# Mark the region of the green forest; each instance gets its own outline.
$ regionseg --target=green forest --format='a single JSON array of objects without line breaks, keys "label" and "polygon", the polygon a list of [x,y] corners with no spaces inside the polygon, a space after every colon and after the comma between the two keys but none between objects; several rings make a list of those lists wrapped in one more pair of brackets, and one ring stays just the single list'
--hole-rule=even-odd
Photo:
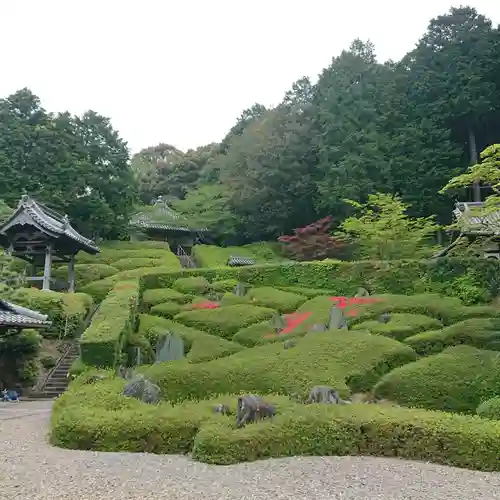
[{"label": "green forest", "polygon": [[455,199],[462,201],[484,199],[489,191],[478,186],[440,191],[450,180],[478,162],[481,151],[500,140],[500,29],[471,7],[459,7],[432,20],[412,51],[399,61],[379,62],[372,42],[356,39],[323,70],[315,83],[305,77],[293,82],[280,103],[272,109],[257,103],[244,111],[222,141],[184,152],[167,143],[149,146],[131,157],[125,138],[121,138],[108,119],[91,110],[82,116],[45,110],[37,96],[27,88],[0,100],[0,198],[12,208],[24,191],[67,215],[84,235],[109,239],[126,237],[128,221],[141,204],[149,204],[160,194],[177,210],[208,229],[217,243],[235,245],[272,240],[329,215],[336,229],[361,206],[381,195],[403,205],[410,217],[432,217],[437,224],[450,224]]}]

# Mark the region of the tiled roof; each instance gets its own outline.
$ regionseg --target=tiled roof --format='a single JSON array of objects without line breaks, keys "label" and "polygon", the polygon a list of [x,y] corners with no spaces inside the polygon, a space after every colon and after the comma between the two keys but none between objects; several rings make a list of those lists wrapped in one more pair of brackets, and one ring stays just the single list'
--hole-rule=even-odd
[{"label": "tiled roof", "polygon": [[57,237],[64,236],[80,244],[84,250],[94,254],[100,251],[93,241],[79,234],[71,225],[67,217],[61,215],[24,194],[20,201],[17,209],[9,219],[4,223],[0,229],[0,233],[3,232],[3,228],[9,226],[11,222],[15,220],[18,215],[23,212],[27,214],[38,226],[53,234]]},{"label": "tiled roof", "polygon": [[484,206],[484,202],[458,202],[454,211],[453,212],[462,232],[467,233],[489,235],[500,235],[500,212],[498,211],[492,212],[485,215],[477,214]]},{"label": "tiled roof", "polygon": [[148,209],[141,212],[137,213],[131,218],[130,225],[137,228],[154,229],[188,232],[206,232],[208,228],[203,228],[193,227],[189,222],[186,217],[180,214],[171,208],[166,201],[159,197],[152,206],[148,207]]},{"label": "tiled roof", "polygon": [[2,299],[0,299],[0,326],[23,327],[29,328],[46,327],[52,325],[51,321],[48,321],[47,316],[35,311],[13,304]]},{"label": "tiled roof", "polygon": [[256,261],[250,258],[245,257],[231,256],[230,256],[227,263],[228,266],[242,266],[255,265]]}]

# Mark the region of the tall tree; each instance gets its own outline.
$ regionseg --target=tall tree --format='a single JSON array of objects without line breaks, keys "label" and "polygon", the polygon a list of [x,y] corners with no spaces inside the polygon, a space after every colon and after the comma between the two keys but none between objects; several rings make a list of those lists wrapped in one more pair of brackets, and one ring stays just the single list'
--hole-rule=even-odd
[{"label": "tall tree", "polygon": [[[422,38],[416,48],[405,58],[404,63],[408,69],[411,80],[410,95],[421,115],[433,117],[451,129],[454,139],[460,144],[466,145],[464,164],[476,164],[478,160],[478,151],[484,148],[490,139],[485,132],[494,123],[500,125],[498,89],[495,84],[495,67],[498,71],[499,39],[490,21],[471,7],[451,8],[449,13],[431,20],[427,32]],[[475,184],[473,197],[476,201],[480,199],[479,184]]]},{"label": "tall tree", "polygon": [[40,105],[39,99],[26,88],[0,101],[0,195],[8,204],[14,205],[24,191],[59,210],[68,214],[79,230],[89,235],[116,237],[126,231],[135,195],[135,181],[129,163],[127,146],[112,127],[109,120],[91,111],[80,117],[73,117],[67,113],[55,115],[46,112]]}]

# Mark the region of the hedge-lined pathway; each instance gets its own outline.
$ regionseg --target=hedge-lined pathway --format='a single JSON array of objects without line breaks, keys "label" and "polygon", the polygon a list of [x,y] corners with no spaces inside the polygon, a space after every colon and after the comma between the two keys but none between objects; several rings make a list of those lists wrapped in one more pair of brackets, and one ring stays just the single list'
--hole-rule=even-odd
[{"label": "hedge-lined pathway", "polygon": [[488,474],[413,462],[386,459],[351,457],[337,458],[294,458],[257,462],[226,467],[210,466],[192,461],[183,456],[158,456],[145,454],[103,453],[64,450],[51,447],[45,441],[50,412],[50,402],[24,402],[20,404],[0,405],[0,500],[120,500],[130,499],[143,500],[157,499],[168,500],[226,500],[230,499],[291,500],[355,499],[360,500],[455,500],[500,499],[500,474]]}]

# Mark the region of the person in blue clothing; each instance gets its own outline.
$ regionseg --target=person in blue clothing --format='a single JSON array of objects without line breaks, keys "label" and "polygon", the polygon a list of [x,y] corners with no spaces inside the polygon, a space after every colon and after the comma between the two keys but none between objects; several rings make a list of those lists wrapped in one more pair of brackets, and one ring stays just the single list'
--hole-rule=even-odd
[{"label": "person in blue clothing", "polygon": [[18,401],[16,402],[20,401],[19,396],[15,390],[9,390],[5,389],[2,391],[3,399],[4,401],[13,402]]}]

